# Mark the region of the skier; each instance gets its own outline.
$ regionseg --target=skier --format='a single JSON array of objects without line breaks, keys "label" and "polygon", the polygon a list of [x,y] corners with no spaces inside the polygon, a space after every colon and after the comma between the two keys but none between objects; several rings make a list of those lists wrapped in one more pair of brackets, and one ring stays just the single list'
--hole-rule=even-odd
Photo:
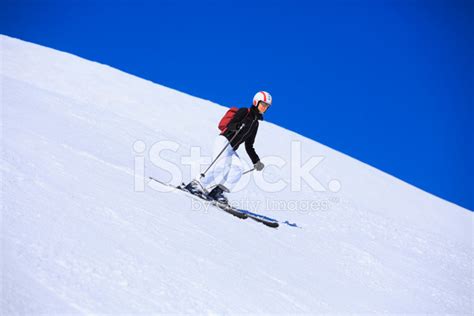
[{"label": "skier", "polygon": [[215,141],[213,151],[213,161],[207,170],[209,174],[204,173],[200,175],[200,179],[196,178],[186,185],[185,189],[194,194],[211,198],[219,202],[227,204],[228,201],[223,192],[229,192],[239,180],[242,175],[242,164],[239,156],[236,151],[241,144],[245,142],[245,149],[251,160],[254,165],[255,170],[260,171],[264,168],[264,164],[262,163],[253,146],[259,125],[259,120],[263,120],[263,115],[268,108],[272,103],[272,97],[268,92],[260,91],[254,96],[251,108],[231,108],[222,119],[219,126],[222,132],[218,135]]}]

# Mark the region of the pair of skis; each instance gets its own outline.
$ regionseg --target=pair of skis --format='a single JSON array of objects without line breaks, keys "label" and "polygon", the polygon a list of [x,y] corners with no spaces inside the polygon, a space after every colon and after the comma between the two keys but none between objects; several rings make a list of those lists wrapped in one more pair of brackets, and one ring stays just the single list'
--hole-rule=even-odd
[{"label": "pair of skis", "polygon": [[[210,204],[228,213],[241,219],[245,219],[250,218],[265,225],[270,227],[275,228],[279,227],[279,222],[276,220],[263,215],[262,215],[245,210],[237,208],[227,204],[221,203],[217,201],[208,199],[204,196],[195,195],[185,189],[185,184],[177,185],[173,185],[159,180],[150,176],[149,179],[156,182],[160,184],[174,189],[179,190],[191,197]],[[284,223],[292,226],[296,226],[296,224],[290,224],[286,222]]]}]

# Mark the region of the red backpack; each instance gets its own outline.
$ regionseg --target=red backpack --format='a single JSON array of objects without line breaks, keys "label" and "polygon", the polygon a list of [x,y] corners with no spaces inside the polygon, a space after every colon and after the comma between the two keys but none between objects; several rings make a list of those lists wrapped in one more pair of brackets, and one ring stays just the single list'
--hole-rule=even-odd
[{"label": "red backpack", "polygon": [[[239,109],[240,108],[234,107],[232,107],[227,111],[220,121],[218,126],[219,130],[221,130],[222,133],[226,131],[228,125]],[[250,110],[248,109],[247,109],[248,111]]]}]

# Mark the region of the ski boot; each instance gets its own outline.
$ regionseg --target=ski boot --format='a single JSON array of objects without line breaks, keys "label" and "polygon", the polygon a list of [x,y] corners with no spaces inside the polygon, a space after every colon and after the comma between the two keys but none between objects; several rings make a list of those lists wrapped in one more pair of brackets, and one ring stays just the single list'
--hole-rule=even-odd
[{"label": "ski boot", "polygon": [[185,190],[192,194],[200,197],[206,199],[208,199],[207,194],[208,196],[207,192],[197,180],[192,180],[190,183],[185,186],[184,187]]},{"label": "ski boot", "polygon": [[225,192],[229,192],[229,190],[224,186],[220,184],[216,186],[215,186],[208,195],[209,197],[218,202],[223,204],[228,205],[228,200],[223,193]]}]

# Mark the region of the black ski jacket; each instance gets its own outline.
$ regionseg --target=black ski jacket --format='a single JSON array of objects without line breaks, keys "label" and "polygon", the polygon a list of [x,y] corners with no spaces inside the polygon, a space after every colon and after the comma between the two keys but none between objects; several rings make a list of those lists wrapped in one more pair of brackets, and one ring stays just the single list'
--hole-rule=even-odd
[{"label": "black ski jacket", "polygon": [[[237,150],[240,145],[245,142],[245,148],[247,153],[254,164],[260,160],[253,146],[259,125],[259,120],[263,120],[263,116],[256,107],[253,106],[249,108],[240,108],[229,123],[226,130],[221,134],[231,141],[231,145],[234,150]],[[242,124],[246,124],[239,132],[238,131]],[[237,132],[237,136],[233,139],[232,139]]]}]

